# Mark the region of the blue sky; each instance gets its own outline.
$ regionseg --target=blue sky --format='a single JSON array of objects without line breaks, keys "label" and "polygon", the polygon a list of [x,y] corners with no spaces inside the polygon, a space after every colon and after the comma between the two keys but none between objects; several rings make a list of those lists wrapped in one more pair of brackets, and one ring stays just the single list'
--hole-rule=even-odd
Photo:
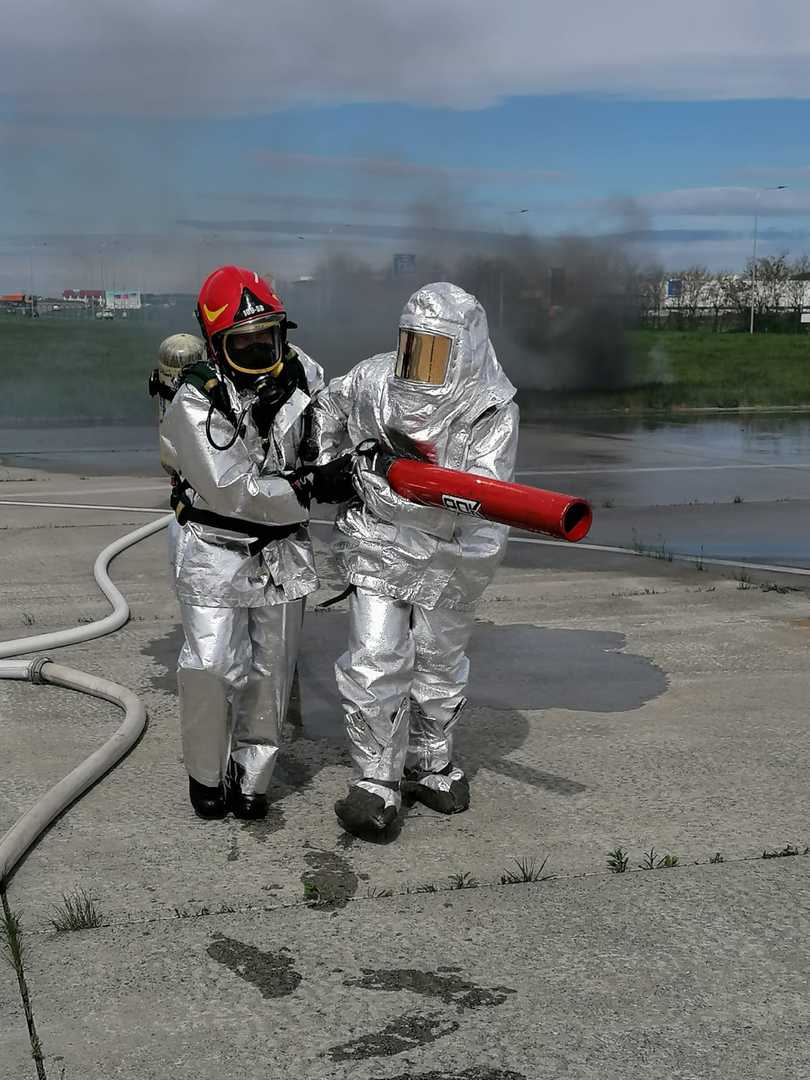
[{"label": "blue sky", "polygon": [[[643,261],[658,261],[673,270],[695,262],[737,269],[750,253],[754,209],[759,209],[761,250],[810,254],[810,152],[807,145],[810,87],[810,15],[794,0],[761,3],[715,0],[709,22],[703,4],[682,0],[677,19],[670,4],[581,0],[574,14],[562,3],[507,0],[497,12],[477,0],[413,1],[408,5],[368,0],[235,3],[233,25],[221,34],[222,7],[206,0],[114,5],[101,24],[91,3],[33,0],[33,8],[13,14],[0,49],[0,289],[98,284],[191,289],[208,265],[231,258],[292,274],[310,271],[325,250],[347,250],[381,263],[395,251],[427,245],[425,229],[455,230],[461,244],[487,244],[481,234],[510,232],[616,234]],[[704,21],[697,35],[689,18]]]}]

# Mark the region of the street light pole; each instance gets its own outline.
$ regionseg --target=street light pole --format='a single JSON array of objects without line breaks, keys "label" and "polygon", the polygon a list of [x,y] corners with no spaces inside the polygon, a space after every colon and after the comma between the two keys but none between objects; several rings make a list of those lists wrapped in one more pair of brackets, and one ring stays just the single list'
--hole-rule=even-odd
[{"label": "street light pole", "polygon": [[750,309],[750,319],[749,334],[754,335],[755,306],[757,277],[757,256],[758,222],[761,195],[763,191],[778,190],[785,190],[787,185],[778,185],[774,187],[757,188],[756,193],[754,219],[752,260],[752,275]]},{"label": "street light pole", "polygon": [[[499,262],[498,285],[498,326],[499,330],[503,328],[504,320],[504,284],[503,253]],[[506,211],[506,214],[510,216],[523,215],[530,212],[528,208],[519,208]]]}]

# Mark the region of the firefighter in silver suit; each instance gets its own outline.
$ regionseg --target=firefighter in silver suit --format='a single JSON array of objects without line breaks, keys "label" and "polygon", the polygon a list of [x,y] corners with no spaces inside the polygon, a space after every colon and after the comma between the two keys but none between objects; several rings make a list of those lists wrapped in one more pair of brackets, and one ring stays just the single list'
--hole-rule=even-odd
[{"label": "firefighter in silver suit", "polygon": [[332,544],[337,563],[351,586],[349,644],[335,666],[355,772],[347,794],[334,808],[344,829],[359,834],[384,830],[398,817],[403,793],[441,812],[455,813],[469,806],[469,784],[453,755],[453,734],[463,709],[470,665],[466,653],[476,604],[503,557],[508,528],[451,510],[417,505],[402,498],[388,484],[385,473],[397,456],[419,456],[438,465],[507,481],[513,477],[519,427],[514,388],[500,366],[489,338],[486,314],[476,298],[450,282],[425,285],[410,298],[402,312],[397,350],[368,358],[320,392],[313,410],[313,440],[320,465],[355,447],[354,484],[358,497],[338,510]]},{"label": "firefighter in silver suit", "polygon": [[285,339],[289,323],[279,297],[257,273],[228,265],[211,273],[202,287],[196,312],[207,344],[208,361],[186,368],[161,424],[161,458],[175,475],[172,501],[178,521],[170,527],[171,564],[185,636],[178,667],[183,752],[192,806],[201,817],[222,818],[229,810],[243,819],[262,818],[267,810],[267,791],[277,756],[298,652],[305,598],[318,584],[307,526],[310,489],[299,473],[299,453],[309,419],[310,401],[323,386],[322,368]]}]

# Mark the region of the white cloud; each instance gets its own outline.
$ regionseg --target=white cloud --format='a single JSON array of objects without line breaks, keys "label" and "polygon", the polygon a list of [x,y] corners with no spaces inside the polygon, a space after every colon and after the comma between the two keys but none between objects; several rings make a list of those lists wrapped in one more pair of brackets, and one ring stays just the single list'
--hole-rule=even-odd
[{"label": "white cloud", "polygon": [[0,39],[0,103],[22,113],[198,115],[258,113],[293,104],[395,101],[465,108],[490,105],[509,95],[578,92],[666,99],[810,98],[810,65],[807,61],[810,7],[800,0],[678,0],[510,0],[495,6],[488,0],[273,0],[194,0],[140,0],[136,5],[114,0],[32,0],[6,9]]},{"label": "white cloud", "polygon": [[344,170],[364,173],[374,176],[425,179],[463,180],[477,182],[502,182],[509,179],[532,181],[562,181],[566,176],[562,171],[533,168],[451,167],[421,164],[395,158],[377,158],[325,155],[271,151],[257,151],[251,155],[257,160],[269,164],[277,170],[303,171],[322,170]]},{"label": "white cloud", "polygon": [[761,187],[700,187],[670,190],[638,198],[637,203],[647,212],[661,215],[684,216],[726,216],[733,215],[750,216],[757,212],[763,216],[791,216],[807,214],[810,210],[810,189],[793,189],[777,190],[775,186],[768,185]]}]

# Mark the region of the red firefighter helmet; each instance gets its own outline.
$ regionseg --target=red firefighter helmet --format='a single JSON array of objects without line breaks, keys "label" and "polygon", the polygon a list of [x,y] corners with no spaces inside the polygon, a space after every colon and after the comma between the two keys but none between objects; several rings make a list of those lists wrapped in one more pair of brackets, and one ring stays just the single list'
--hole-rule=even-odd
[{"label": "red firefighter helmet", "polygon": [[219,267],[207,277],[200,290],[196,311],[197,318],[214,359],[246,379],[275,374],[280,370],[286,346],[286,329],[289,324],[282,302],[265,280],[253,271],[232,265]]}]

